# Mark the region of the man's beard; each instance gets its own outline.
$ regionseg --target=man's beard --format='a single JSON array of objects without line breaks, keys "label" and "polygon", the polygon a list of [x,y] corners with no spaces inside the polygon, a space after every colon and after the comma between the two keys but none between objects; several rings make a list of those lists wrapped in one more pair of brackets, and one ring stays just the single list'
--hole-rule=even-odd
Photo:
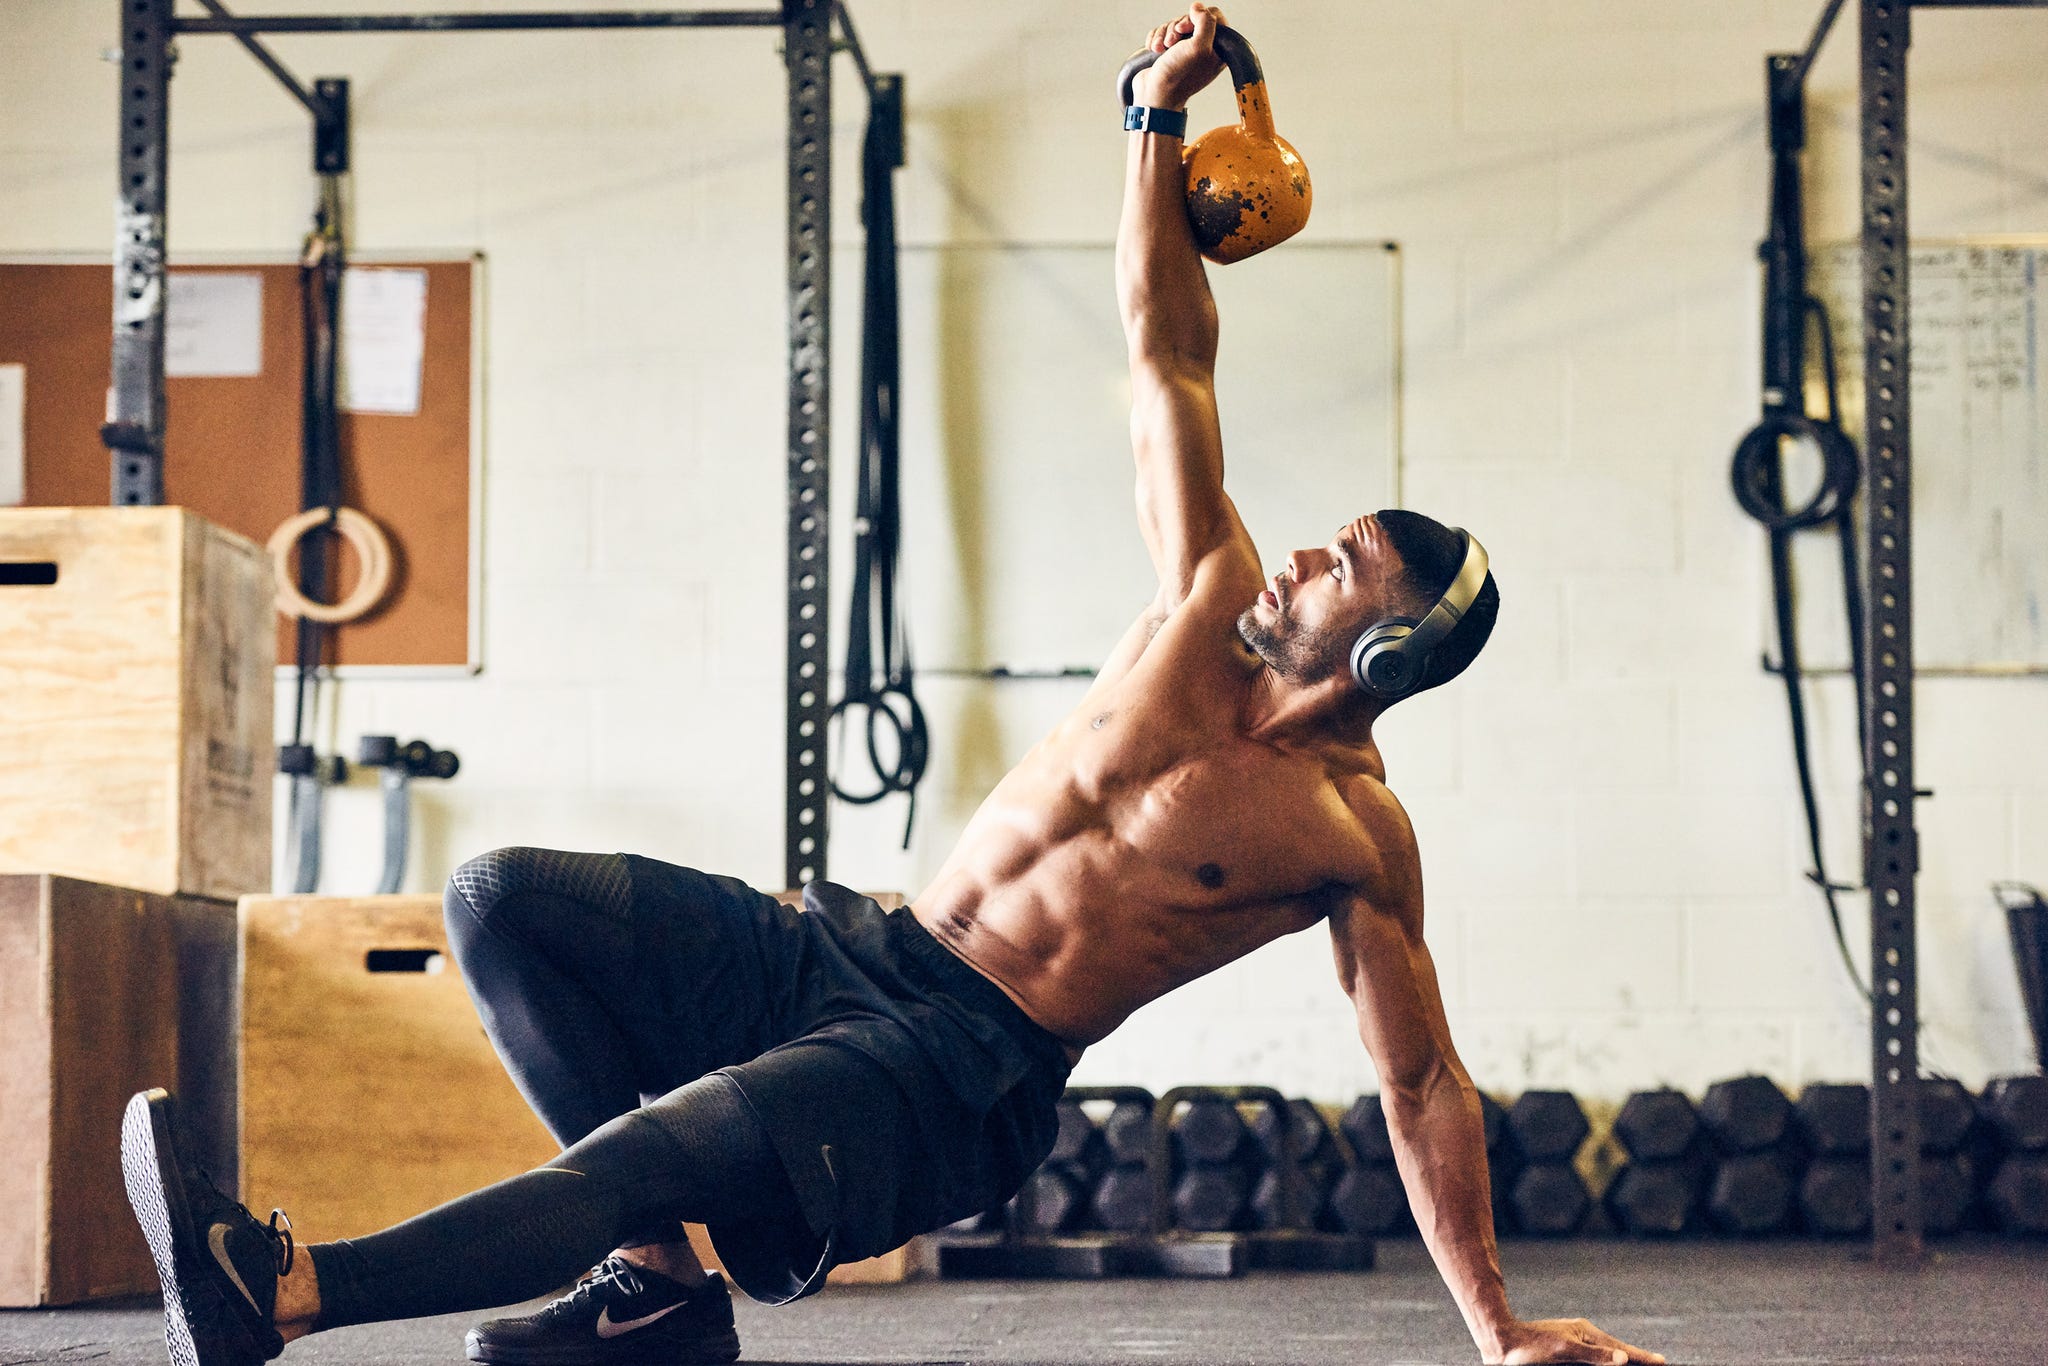
[{"label": "man's beard", "polygon": [[1298,629],[1284,635],[1259,620],[1255,607],[1246,609],[1236,621],[1240,638],[1277,674],[1289,682],[1306,683],[1318,681],[1348,666],[1349,641],[1336,632],[1321,628]]}]

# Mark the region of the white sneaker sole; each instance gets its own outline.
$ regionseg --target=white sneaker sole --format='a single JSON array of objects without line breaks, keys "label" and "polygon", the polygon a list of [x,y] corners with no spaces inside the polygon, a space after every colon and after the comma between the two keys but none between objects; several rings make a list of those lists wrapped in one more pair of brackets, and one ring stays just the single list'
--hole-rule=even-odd
[{"label": "white sneaker sole", "polygon": [[166,1343],[173,1366],[213,1366],[202,1362],[180,1295],[175,1249],[180,1239],[191,1247],[193,1237],[180,1179],[165,1180],[165,1171],[178,1172],[169,1125],[169,1095],[159,1088],[133,1095],[125,1110],[121,1130],[121,1161],[127,1196],[154,1259],[163,1291]]}]

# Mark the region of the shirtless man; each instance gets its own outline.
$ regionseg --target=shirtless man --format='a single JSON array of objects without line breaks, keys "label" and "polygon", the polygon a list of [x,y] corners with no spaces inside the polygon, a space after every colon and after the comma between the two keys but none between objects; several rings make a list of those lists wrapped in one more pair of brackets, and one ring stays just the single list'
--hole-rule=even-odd
[{"label": "shirtless man", "polygon": [[[991,792],[942,870],[908,910],[891,913],[833,883],[812,883],[801,914],[737,882],[640,858],[508,848],[464,864],[447,892],[449,937],[483,1021],[508,1069],[566,1151],[555,1161],[368,1237],[295,1249],[288,1225],[260,1222],[179,1160],[169,1097],[137,1095],[123,1123],[123,1172],[166,1288],[166,1338],[175,1366],[252,1366],[316,1329],[511,1304],[558,1286],[603,1256],[573,1291],[531,1315],[482,1323],[467,1339],[471,1359],[514,1366],[731,1361],[739,1351],[724,1278],[703,1272],[679,1223],[707,1223],[728,1275],[755,1298],[778,1304],[816,1289],[829,1269],[1006,1201],[1050,1149],[1057,1098],[1074,1060],[1142,1005],[1279,937],[1328,921],[1338,972],[1379,1075],[1397,1158],[1421,1232],[1486,1362],[1661,1362],[1581,1320],[1520,1321],[1510,1312],[1494,1245],[1478,1097],[1451,1044],[1426,943],[1416,845],[1371,734],[1391,702],[1454,676],[1485,642],[1498,599],[1476,543],[1412,512],[1360,518],[1268,579],[1226,493],[1214,396],[1215,312],[1185,217],[1177,139],[1132,133],[1116,264],[1131,363],[1139,519],[1160,579],[1158,595],[1113,651],[1082,703]],[[1214,9],[1199,4],[1149,38],[1162,57],[1141,79],[1139,99],[1175,111],[1216,76]]]}]

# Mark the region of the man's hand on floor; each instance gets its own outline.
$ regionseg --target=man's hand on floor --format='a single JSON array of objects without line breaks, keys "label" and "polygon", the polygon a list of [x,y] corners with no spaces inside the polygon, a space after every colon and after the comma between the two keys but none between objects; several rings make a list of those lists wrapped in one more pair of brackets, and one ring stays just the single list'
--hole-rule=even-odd
[{"label": "man's hand on floor", "polygon": [[1501,1335],[1500,1353],[1486,1358],[1491,1363],[1502,1363],[1506,1366],[1534,1366],[1538,1363],[1589,1363],[1598,1366],[1622,1366],[1626,1363],[1646,1363],[1661,1366],[1664,1356],[1623,1342],[1584,1319],[1555,1319],[1521,1322]]}]

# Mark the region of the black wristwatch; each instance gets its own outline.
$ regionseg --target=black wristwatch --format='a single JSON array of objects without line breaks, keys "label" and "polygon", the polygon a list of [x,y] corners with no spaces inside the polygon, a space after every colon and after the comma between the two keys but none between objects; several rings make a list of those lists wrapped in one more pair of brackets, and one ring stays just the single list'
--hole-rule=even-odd
[{"label": "black wristwatch", "polygon": [[1184,139],[1187,120],[1186,111],[1144,106],[1127,106],[1124,111],[1124,128],[1128,131],[1139,131]]}]

